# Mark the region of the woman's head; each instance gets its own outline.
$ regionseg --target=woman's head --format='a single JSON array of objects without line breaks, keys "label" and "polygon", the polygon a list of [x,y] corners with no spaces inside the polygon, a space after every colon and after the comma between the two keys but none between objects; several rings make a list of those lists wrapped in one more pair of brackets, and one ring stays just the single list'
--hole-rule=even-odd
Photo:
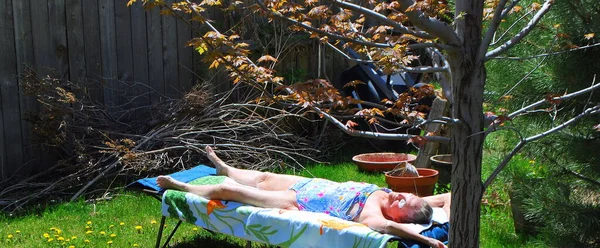
[{"label": "woman's head", "polygon": [[426,201],[415,195],[407,193],[400,193],[393,192],[389,193],[387,206],[384,206],[384,213],[394,221],[400,223],[410,223],[425,224],[429,223],[432,217],[433,210]]}]

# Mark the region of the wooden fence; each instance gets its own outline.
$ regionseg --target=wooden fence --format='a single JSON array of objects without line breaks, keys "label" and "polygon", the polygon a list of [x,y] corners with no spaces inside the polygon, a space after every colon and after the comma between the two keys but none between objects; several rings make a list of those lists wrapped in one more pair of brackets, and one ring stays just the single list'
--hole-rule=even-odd
[{"label": "wooden fence", "polygon": [[[49,75],[69,80],[87,88],[92,100],[107,105],[128,103],[131,108],[147,105],[160,101],[162,97],[177,98],[192,87],[196,81],[208,77],[205,65],[201,64],[199,55],[184,45],[192,36],[192,31],[186,24],[171,17],[158,15],[159,10],[145,11],[138,2],[130,8],[126,7],[127,0],[1,0],[0,6],[0,181],[15,175],[25,176],[51,166],[57,159],[32,141],[31,125],[23,119],[28,113],[35,113],[40,107],[32,97],[23,94],[22,81],[19,77],[27,68],[31,68],[41,76]],[[300,49],[288,55],[283,62],[283,68],[304,72],[310,77],[316,76],[317,65],[315,45],[309,45],[307,49]],[[340,73],[344,66],[340,61],[341,57],[330,50],[323,50],[325,76],[333,78]],[[133,103],[129,102],[132,97],[141,95]],[[216,81],[227,81],[223,78]]]}]

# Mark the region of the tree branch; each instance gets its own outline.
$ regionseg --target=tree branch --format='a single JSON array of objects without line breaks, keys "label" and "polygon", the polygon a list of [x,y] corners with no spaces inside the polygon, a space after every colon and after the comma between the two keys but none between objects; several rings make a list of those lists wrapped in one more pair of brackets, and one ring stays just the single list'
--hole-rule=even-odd
[{"label": "tree branch", "polygon": [[452,47],[458,47],[460,43],[459,38],[451,27],[446,23],[441,21],[434,18],[429,17],[420,11],[414,11],[406,12],[406,9],[416,3],[412,0],[399,0],[401,7],[400,11],[404,13],[415,26],[420,28],[431,35],[438,37],[446,44]]},{"label": "tree branch", "polygon": [[[380,133],[376,132],[366,131],[362,131],[351,129],[347,127],[342,123],[334,117],[323,111],[317,107],[311,105],[311,108],[328,120],[347,134],[351,136],[357,137],[370,138],[375,138],[381,140],[407,140],[420,135],[402,134]],[[431,142],[438,142],[446,144],[450,142],[449,138],[438,136],[420,136]]]},{"label": "tree branch", "polygon": [[481,61],[481,60],[485,55],[496,32],[502,19],[502,11],[506,5],[507,1],[508,0],[500,0],[500,1],[496,7],[493,18],[491,21],[487,31],[482,40],[477,58],[477,61]]},{"label": "tree branch", "polygon": [[362,6],[347,2],[337,0],[333,0],[332,3],[342,8],[352,10],[359,13],[363,14],[366,16],[374,19],[390,26],[394,28],[394,30],[404,34],[410,34],[420,38],[428,39],[432,39],[437,38],[425,32],[421,31],[415,31],[411,30],[402,24],[392,20],[385,16]]},{"label": "tree branch", "polygon": [[491,59],[497,59],[516,60],[523,60],[532,59],[549,56],[558,55],[566,53],[590,48],[598,46],[600,46],[600,43],[594,43],[596,44],[592,44],[567,50],[550,53],[539,54],[537,55],[526,57],[498,57],[488,58]]},{"label": "tree branch", "polygon": [[384,48],[388,48],[393,47],[393,45],[384,43],[378,43],[362,41],[350,38],[344,36],[323,31],[295,20],[289,18],[277,12],[272,11],[260,0],[256,0],[257,4],[265,11],[269,13],[273,16],[277,18],[288,22],[292,24],[300,27],[308,31],[317,33],[322,35],[328,37],[335,39],[353,43],[365,46]]},{"label": "tree branch", "polygon": [[554,0],[547,0],[540,9],[528,24],[516,35],[511,39],[503,44],[499,47],[488,52],[485,56],[485,61],[500,54],[505,52],[517,44],[530,33],[545,14],[549,11],[551,6],[554,4]]},{"label": "tree branch", "polygon": [[[512,23],[499,37],[494,38],[495,40],[489,45],[494,46],[500,42],[506,34],[507,34],[522,20],[529,15],[535,11],[531,10],[524,14]],[[489,47],[488,48],[489,50]]]},{"label": "tree branch", "polygon": [[[557,97],[552,98],[551,100],[554,101],[561,101],[575,97],[595,90],[596,89],[600,88],[600,84],[593,84],[593,85],[589,87],[572,93]],[[544,99],[545,100],[540,100],[527,106],[520,109],[509,114],[508,117],[512,119],[519,115],[528,111],[531,109],[539,106],[548,101]]]},{"label": "tree branch", "polygon": [[582,118],[592,114],[597,114],[600,109],[600,105],[598,105],[587,109],[578,115],[559,125],[536,135],[531,136],[521,140],[505,158],[499,164],[486,181],[483,185],[484,189],[488,187],[509,162],[526,144],[537,140],[559,131],[563,129],[576,122]]}]

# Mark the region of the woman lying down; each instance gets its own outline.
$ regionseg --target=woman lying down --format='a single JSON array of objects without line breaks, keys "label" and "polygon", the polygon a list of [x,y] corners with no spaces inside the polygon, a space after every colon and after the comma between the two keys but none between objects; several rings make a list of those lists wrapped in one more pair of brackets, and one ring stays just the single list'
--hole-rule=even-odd
[{"label": "woman lying down", "polygon": [[441,241],[428,237],[416,232],[405,223],[425,224],[430,223],[433,212],[432,207],[441,207],[450,217],[450,194],[444,194],[419,198],[412,194],[395,192],[372,184],[353,182],[338,183],[324,179],[312,179],[299,176],[278,174],[234,168],[224,163],[215,153],[211,147],[206,146],[207,157],[216,166],[217,174],[227,176],[223,184],[211,185],[192,185],[178,181],[168,176],[158,176],[157,183],[160,187],[166,189],[174,189],[195,194],[209,199],[220,200],[229,200],[265,208],[275,208],[325,213],[331,216],[363,224],[379,232],[413,240],[437,248],[447,247]]}]

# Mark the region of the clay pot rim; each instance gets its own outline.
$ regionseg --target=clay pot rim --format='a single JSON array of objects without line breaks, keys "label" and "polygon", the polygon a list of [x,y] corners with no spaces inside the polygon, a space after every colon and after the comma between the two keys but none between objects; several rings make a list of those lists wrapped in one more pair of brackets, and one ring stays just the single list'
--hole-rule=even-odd
[{"label": "clay pot rim", "polygon": [[[385,152],[377,152],[373,153],[364,153],[356,155],[352,157],[352,161],[359,163],[367,163],[375,165],[383,164],[398,163],[417,160],[416,159],[416,155],[411,154],[407,153],[403,153]],[[403,160],[387,161],[377,161],[361,160],[358,158],[362,156],[373,155],[402,155],[402,154],[406,156],[408,158]]]},{"label": "clay pot rim", "polygon": [[422,176],[416,177],[396,176],[389,175],[389,173],[392,171],[387,171],[384,173],[385,177],[392,178],[411,179],[409,178],[416,179],[424,179],[436,177],[439,175],[439,171],[434,169],[426,168],[417,168],[417,171],[423,171],[421,170],[427,171],[431,171],[436,172],[431,175]]},{"label": "clay pot rim", "polygon": [[437,154],[439,155],[435,155],[431,157],[430,156],[430,160],[437,163],[446,164],[452,164],[452,161],[448,161],[437,159],[439,158],[443,158],[450,157],[450,159],[452,158],[452,154]]}]

